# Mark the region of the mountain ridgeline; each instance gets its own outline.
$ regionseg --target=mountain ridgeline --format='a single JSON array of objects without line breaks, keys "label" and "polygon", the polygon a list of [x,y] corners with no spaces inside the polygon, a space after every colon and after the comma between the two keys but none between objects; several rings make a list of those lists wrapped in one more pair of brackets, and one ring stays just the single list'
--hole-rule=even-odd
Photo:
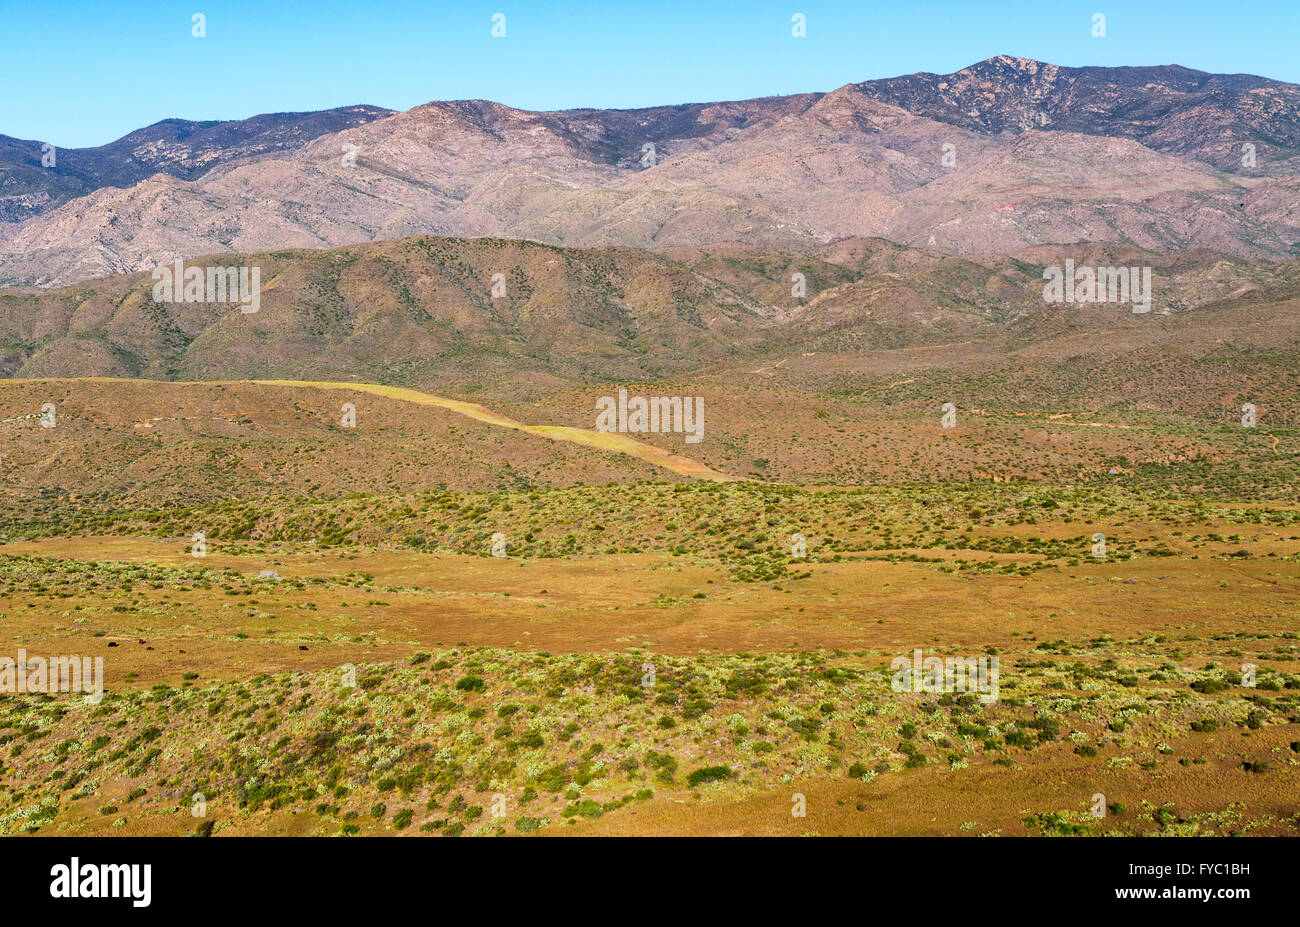
[{"label": "mountain ridgeline", "polygon": [[313,114],[280,114],[231,123],[162,122],[100,148],[57,152],[56,164],[43,168],[39,143],[0,139],[0,284],[56,286],[221,251],[253,252],[285,247],[325,248],[414,235],[517,238],[573,247],[624,246],[651,249],[735,241],[788,251],[814,249],[846,237],[878,237],[964,256],[1076,241],[1114,241],[1164,253],[1200,247],[1251,259],[1284,260],[1300,253],[1300,87],[1247,75],[1214,75],[1179,67],[1069,68],[1001,55],[949,75],[923,74],[846,85],[832,92],[629,110],[524,111],[485,101],[432,102],[400,113],[360,105]]}]

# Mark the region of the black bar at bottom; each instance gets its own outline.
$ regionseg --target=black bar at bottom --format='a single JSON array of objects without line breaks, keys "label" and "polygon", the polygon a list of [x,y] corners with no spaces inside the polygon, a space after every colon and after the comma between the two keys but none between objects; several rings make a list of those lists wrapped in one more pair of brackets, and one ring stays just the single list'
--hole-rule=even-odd
[{"label": "black bar at bottom", "polygon": [[[377,908],[396,911],[405,903],[431,912],[456,901],[501,913],[581,919],[627,913],[680,912],[680,906],[735,914],[751,909],[770,918],[780,909],[849,905],[872,918],[888,911],[980,915],[1039,902],[1064,903],[1073,911],[1215,912],[1230,916],[1264,900],[1275,906],[1292,897],[1281,884],[1291,869],[1291,845],[1281,838],[1160,839],[966,838],[760,839],[549,838],[504,840],[264,838],[12,838],[0,840],[0,880],[12,911],[46,910],[85,914],[112,910],[128,918],[201,912],[205,915],[267,913],[375,916]],[[104,869],[124,865],[149,868],[146,906],[143,868]],[[79,887],[70,889],[74,857]],[[114,890],[122,897],[83,897]]]}]

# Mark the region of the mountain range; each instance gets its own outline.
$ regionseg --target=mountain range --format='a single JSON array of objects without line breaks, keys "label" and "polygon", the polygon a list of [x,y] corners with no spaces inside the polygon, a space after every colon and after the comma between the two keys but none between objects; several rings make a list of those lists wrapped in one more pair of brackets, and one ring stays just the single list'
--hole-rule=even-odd
[{"label": "mountain range", "polygon": [[60,286],[110,274],[148,270],[179,257],[285,248],[331,248],[415,235],[528,239],[551,245],[653,249],[732,241],[787,252],[813,251],[845,238],[878,238],[968,257],[1078,241],[1113,242],[1161,253],[1204,247],[1228,256],[1274,261],[1300,255],[1300,86],[1247,75],[1215,75],[1179,67],[1069,68],[1000,55],[947,76],[926,73],[846,85],[832,92],[632,110],[524,111],[485,101],[432,102],[400,113],[365,105],[220,123],[161,122],[100,148],[57,151],[55,167],[41,168],[41,143],[0,137],[0,285]]}]

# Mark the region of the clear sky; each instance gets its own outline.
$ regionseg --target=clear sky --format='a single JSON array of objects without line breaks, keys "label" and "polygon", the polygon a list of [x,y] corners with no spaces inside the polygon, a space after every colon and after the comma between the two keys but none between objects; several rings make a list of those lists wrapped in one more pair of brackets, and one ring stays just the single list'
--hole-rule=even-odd
[{"label": "clear sky", "polygon": [[[361,102],[403,109],[434,99],[484,98],[527,109],[648,106],[833,89],[846,83],[921,71],[946,73],[999,53],[1070,65],[1177,64],[1214,72],[1244,72],[1300,83],[1300,0],[1142,2],[1050,0],[1039,2],[933,0],[695,3],[655,0],[584,2],[321,0],[314,2],[188,0],[184,3],[124,0],[0,0],[0,133],[73,147],[101,144],[164,118],[233,119],[265,112],[313,110]],[[1092,15],[1106,14],[1106,38],[1092,37]],[[491,37],[493,13],[505,14],[506,37]],[[790,35],[794,13],[806,16],[807,37]],[[192,14],[206,16],[206,38],[192,37]]]}]

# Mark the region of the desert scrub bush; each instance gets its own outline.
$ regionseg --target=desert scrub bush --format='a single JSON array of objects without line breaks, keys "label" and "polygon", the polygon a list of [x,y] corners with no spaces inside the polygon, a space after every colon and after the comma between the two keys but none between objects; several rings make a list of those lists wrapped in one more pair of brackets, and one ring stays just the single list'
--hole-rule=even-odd
[{"label": "desert scrub bush", "polygon": [[657,753],[656,751],[651,750],[646,752],[643,761],[646,766],[655,771],[656,780],[666,784],[672,783],[678,767],[676,759],[669,755]]},{"label": "desert scrub bush", "polygon": [[563,817],[570,818],[578,816],[588,819],[596,819],[604,815],[604,809],[600,803],[590,799],[585,799],[578,801],[570,802],[561,813]]},{"label": "desert scrub bush", "polygon": [[1070,822],[1066,816],[1057,812],[1035,814],[1025,818],[1022,823],[1027,830],[1038,829],[1045,835],[1075,836],[1086,835],[1089,831],[1088,827]]},{"label": "desert scrub bush", "polygon": [[697,768],[687,776],[687,784],[692,788],[707,782],[721,781],[732,777],[734,773],[730,766],[718,765]]},{"label": "desert scrub bush", "polygon": [[737,737],[743,737],[748,734],[750,729],[748,719],[743,715],[733,713],[727,717],[726,722],[731,733]]},{"label": "desert scrub bush", "polygon": [[794,732],[806,739],[812,739],[822,728],[822,723],[821,719],[813,717],[805,717],[790,720],[786,722]]},{"label": "desert scrub bush", "polygon": [[1037,717],[1029,722],[1029,727],[1038,731],[1038,738],[1040,742],[1047,742],[1056,739],[1059,735],[1060,728],[1058,723],[1051,719],[1044,717]]}]

